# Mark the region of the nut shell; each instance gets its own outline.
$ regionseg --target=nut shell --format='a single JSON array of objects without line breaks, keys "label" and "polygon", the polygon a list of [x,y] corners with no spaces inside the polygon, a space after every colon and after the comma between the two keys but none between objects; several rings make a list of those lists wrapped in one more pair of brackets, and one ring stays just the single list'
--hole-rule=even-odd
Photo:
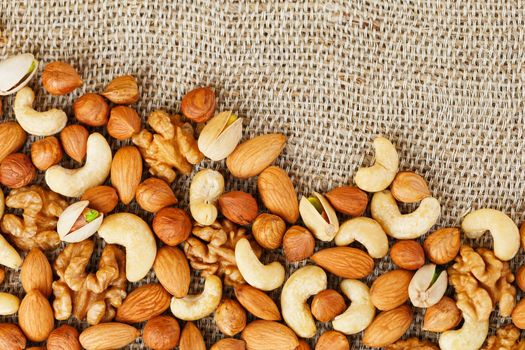
[{"label": "nut shell", "polygon": [[109,186],[97,186],[89,189],[82,195],[81,199],[82,201],[86,200],[89,201],[89,207],[96,210],[106,214],[110,212],[115,208],[118,203],[119,198],[117,192],[113,187]]},{"label": "nut shell", "polygon": [[423,246],[428,257],[433,263],[440,265],[451,262],[458,254],[461,246],[460,230],[457,228],[442,228],[430,234],[425,240]]},{"label": "nut shell", "polygon": [[7,350],[20,350],[26,348],[26,339],[23,333],[19,327],[15,324],[7,323],[0,323],[0,349]]},{"label": "nut shell", "polygon": [[143,338],[145,345],[150,348],[157,350],[170,350],[174,348],[178,345],[180,336],[180,327],[176,319],[170,316],[156,316],[148,321],[144,327]]},{"label": "nut shell", "polygon": [[49,302],[38,290],[31,290],[25,296],[20,305],[18,312],[18,319],[20,327],[29,340],[35,342],[40,342],[46,340],[51,332],[54,328],[54,318],[53,311]]},{"label": "nut shell", "polygon": [[166,244],[170,246],[175,246],[183,242],[190,236],[192,228],[192,223],[190,217],[187,212],[182,209],[176,208],[163,208],[156,213],[152,224],[153,230],[159,239]]},{"label": "nut shell", "polygon": [[243,308],[238,302],[231,299],[223,299],[217,308],[215,312],[214,320],[217,326],[222,333],[229,336],[233,336],[239,333],[246,327],[246,323],[247,319],[245,310]]},{"label": "nut shell", "polygon": [[27,155],[20,153],[14,153],[5,157],[0,164],[0,183],[10,188],[19,188],[28,185],[35,179],[36,171],[30,159]]},{"label": "nut shell", "polygon": [[63,157],[62,146],[61,148],[60,143],[56,137],[51,136],[34,142],[31,147],[31,158],[34,165],[40,170],[44,171],[53,165],[59,164]]},{"label": "nut shell", "polygon": [[280,247],[286,230],[286,224],[283,219],[276,215],[264,213],[257,216],[252,226],[252,233],[257,242],[264,248],[269,249],[276,249]]},{"label": "nut shell", "polygon": [[106,88],[102,94],[105,97],[112,102],[116,104],[120,104],[127,105],[135,103],[139,100],[139,94],[138,85],[136,79],[130,75],[120,76],[112,80]]},{"label": "nut shell", "polygon": [[177,204],[177,199],[170,186],[165,182],[157,178],[148,178],[140,184],[137,188],[135,196],[137,202],[141,208],[149,212],[155,213],[161,209],[172,205]]},{"label": "nut shell", "polygon": [[110,113],[110,117],[108,123],[107,128],[109,135],[110,135],[118,140],[124,140],[129,138],[141,130],[141,120],[136,110],[127,106],[119,106],[112,108]]},{"label": "nut shell", "polygon": [[398,269],[396,270],[392,270],[378,277],[372,284],[370,291],[371,300],[375,307],[384,311],[391,310],[405,303],[409,297],[408,288],[414,273],[406,270]]},{"label": "nut shell", "polygon": [[108,123],[109,106],[102,96],[92,93],[87,93],[79,98],[74,102],[73,109],[75,117],[78,121],[84,124],[91,126],[102,126]]},{"label": "nut shell", "polygon": [[308,258],[313,255],[315,247],[315,239],[308,229],[304,228],[305,227],[295,225],[289,228],[286,232],[283,238],[283,251],[286,258],[289,262],[295,262],[303,260]]},{"label": "nut shell", "polygon": [[422,329],[426,331],[437,332],[444,332],[456,327],[462,319],[462,315],[454,300],[448,297],[444,296],[438,303],[426,309]]},{"label": "nut shell", "polygon": [[88,130],[84,127],[80,125],[69,125],[64,128],[61,133],[60,136],[63,148],[66,154],[76,161],[82,163],[86,155],[87,147],[87,142],[89,135]]},{"label": "nut shell", "polygon": [[322,291],[316,295],[314,297],[311,304],[311,310],[312,314],[315,318],[321,322],[328,322],[332,320],[341,313],[345,311],[346,307],[344,299],[337,291],[331,289],[327,289]]},{"label": "nut shell", "polygon": [[425,254],[422,246],[418,242],[411,240],[400,240],[395,243],[392,247],[390,253],[391,258],[394,264],[403,269],[410,270],[417,270],[425,264]]},{"label": "nut shell", "polygon": [[349,215],[354,217],[362,215],[366,209],[368,202],[368,195],[363,191],[357,187],[351,186],[340,186],[342,187],[335,188],[330,191],[325,195],[328,199],[335,210],[346,215]]},{"label": "nut shell", "polygon": [[53,95],[64,95],[69,93],[82,86],[83,82],[81,78],[74,67],[65,62],[55,61],[46,65],[42,74],[42,85],[47,92]]},{"label": "nut shell", "polygon": [[81,346],[79,340],[79,335],[78,331],[74,328],[68,325],[62,325],[51,332],[47,341],[46,345],[48,350],[81,350]]},{"label": "nut shell", "polygon": [[248,225],[254,221],[257,216],[258,208],[257,202],[253,196],[245,192],[239,191],[233,191],[231,192],[225,193],[219,197],[218,202],[222,214],[231,221],[239,225]]},{"label": "nut shell", "polygon": [[181,104],[181,111],[184,116],[198,123],[202,123],[208,121],[214,114],[216,106],[215,92],[209,87],[199,87],[187,93],[183,98]]}]

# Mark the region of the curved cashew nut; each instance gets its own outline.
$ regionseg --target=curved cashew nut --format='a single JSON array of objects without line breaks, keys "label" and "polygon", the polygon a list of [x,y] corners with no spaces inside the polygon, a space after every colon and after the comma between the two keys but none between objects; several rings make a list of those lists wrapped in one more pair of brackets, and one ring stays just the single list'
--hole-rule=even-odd
[{"label": "curved cashew nut", "polygon": [[218,199],[224,190],[224,179],[221,173],[217,171],[209,169],[203,169],[196,174],[193,178],[190,187],[189,202],[190,200],[190,210],[193,217],[198,223],[204,226],[213,224],[217,217],[218,213],[217,208],[215,204]]},{"label": "curved cashew nut", "polygon": [[442,333],[439,339],[439,345],[441,350],[479,350],[483,344],[488,334],[489,324],[489,320],[477,320],[471,317],[463,311],[464,322],[462,328],[456,330],[452,330]]},{"label": "curved cashew nut", "polygon": [[22,263],[22,260],[19,254],[14,247],[10,245],[6,239],[0,234],[0,264],[10,268],[16,269],[20,267]]},{"label": "curved cashew nut", "polygon": [[3,316],[15,314],[18,310],[20,303],[20,302],[19,298],[11,294],[2,292],[1,294],[0,292],[0,316]]},{"label": "curved cashew nut", "polygon": [[359,280],[350,279],[346,279],[341,282],[340,286],[343,293],[348,297],[351,302],[351,304],[346,311],[335,318],[332,323],[334,329],[348,335],[358,333],[368,327],[373,320],[375,315],[375,308],[371,300],[368,286]]},{"label": "curved cashew nut", "polygon": [[408,289],[409,296],[412,303],[415,307],[427,308],[436,304],[441,300],[445,293],[448,285],[447,271],[445,270],[438,272],[440,276],[435,279],[436,269],[436,265],[432,264],[427,264],[419,269],[414,275],[411,280]]},{"label": "curved cashew nut", "polygon": [[188,321],[194,321],[206,317],[216,310],[222,298],[222,283],[220,278],[215,275],[209,275],[206,279],[202,293],[194,295],[188,295],[182,298],[173,297],[171,301],[171,310],[174,316],[180,319]]},{"label": "curved cashew nut", "polygon": [[105,138],[100,133],[93,133],[88,137],[87,144],[87,148],[86,161],[83,167],[75,169],[66,169],[59,165],[52,166],[45,172],[45,180],[50,189],[55,192],[68,197],[80,197],[87,189],[103,184],[110,172],[112,159],[111,149]]},{"label": "curved cashew nut", "polygon": [[520,239],[519,230],[517,226],[510,217],[500,211],[492,209],[480,209],[472,212],[465,216],[462,222],[462,228],[468,238],[478,238],[483,235],[486,231],[490,231],[494,242],[494,252],[497,257],[502,260],[507,261],[513,258],[518,252],[520,244]]},{"label": "curved cashew nut", "polygon": [[424,198],[417,209],[413,212],[409,214],[401,214],[395,200],[390,191],[382,191],[374,194],[371,203],[371,208],[372,216],[383,228],[388,235],[397,239],[412,239],[417,238],[429,231],[436,223],[440,215],[441,208],[438,200],[433,197]]},{"label": "curved cashew nut", "polygon": [[281,300],[282,316],[289,327],[293,329],[298,336],[305,338],[310,338],[314,336],[317,330],[309,307],[307,304],[307,299],[312,296],[327,288],[327,276],[323,269],[317,266],[309,265],[296,270],[289,278],[286,282],[281,293]]},{"label": "curved cashew nut", "polygon": [[152,232],[147,223],[139,217],[130,213],[118,213],[107,216],[103,221],[98,231],[100,237],[110,244],[118,244],[126,247],[126,277],[128,281],[135,282],[144,278],[154,263],[157,251],[156,242]]},{"label": "curved cashew nut", "polygon": [[378,192],[387,188],[394,179],[398,169],[399,163],[398,155],[394,145],[387,139],[383,137],[378,137],[374,139],[373,145],[375,152],[375,162],[373,166],[359,169],[355,175],[354,179],[357,186],[363,190],[369,192]]},{"label": "curved cashew nut", "polygon": [[29,134],[40,136],[46,136],[53,135],[61,131],[66,125],[68,117],[64,111],[57,109],[53,109],[43,112],[38,112],[32,108],[35,97],[35,95],[32,89],[28,87],[25,87],[16,93],[14,105],[14,111],[16,119],[22,128]]},{"label": "curved cashew nut", "polygon": [[246,238],[242,238],[236,243],[235,250],[235,260],[238,268],[241,274],[248,284],[261,290],[268,291],[274,290],[283,284],[285,277],[285,269],[279,262],[275,261],[267,265],[261,263],[255,254],[249,242]]},{"label": "curved cashew nut", "polygon": [[381,225],[371,218],[363,217],[358,217],[349,220],[342,224],[335,238],[335,242],[337,246],[345,246],[351,244],[354,240],[364,245],[369,254],[372,258],[383,258],[388,252],[388,238]]}]

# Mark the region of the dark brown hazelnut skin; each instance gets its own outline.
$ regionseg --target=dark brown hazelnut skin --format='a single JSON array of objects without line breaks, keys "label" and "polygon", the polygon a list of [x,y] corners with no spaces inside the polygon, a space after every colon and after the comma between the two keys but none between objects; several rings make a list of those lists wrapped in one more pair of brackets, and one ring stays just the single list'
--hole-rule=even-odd
[{"label": "dark brown hazelnut skin", "polygon": [[109,106],[103,97],[97,94],[89,93],[82,96],[75,101],[73,107],[75,118],[82,123],[91,126],[102,126],[108,123]]},{"label": "dark brown hazelnut skin", "polygon": [[32,163],[30,158],[26,155],[21,153],[13,153],[4,158],[0,164],[0,183],[10,188],[19,188],[30,184],[35,178],[36,174],[36,170]]}]

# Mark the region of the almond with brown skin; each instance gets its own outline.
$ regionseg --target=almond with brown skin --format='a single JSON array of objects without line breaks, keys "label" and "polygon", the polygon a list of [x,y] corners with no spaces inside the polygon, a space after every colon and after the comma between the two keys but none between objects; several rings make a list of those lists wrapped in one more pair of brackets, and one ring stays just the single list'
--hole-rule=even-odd
[{"label": "almond with brown skin", "polygon": [[174,348],[178,345],[180,336],[180,328],[176,319],[170,316],[156,316],[147,322],[144,328],[143,336],[144,344],[148,347],[157,350],[170,350]]},{"label": "almond with brown skin", "polygon": [[140,331],[132,326],[126,324],[115,322],[110,322],[108,323],[101,323],[97,325],[89,327],[81,333],[79,339],[82,346],[87,350],[101,350],[120,349],[133,342],[136,338],[140,336]]},{"label": "almond with brown skin", "polygon": [[372,284],[370,290],[371,300],[375,307],[382,311],[391,310],[405,303],[409,299],[408,287],[413,276],[412,272],[405,270],[399,269],[397,270],[392,270],[378,277]]},{"label": "almond with brown skin", "polygon": [[350,350],[350,345],[345,335],[339,332],[335,331],[325,331],[319,338],[316,345],[315,350]]},{"label": "almond with brown skin", "polygon": [[299,215],[299,206],[296,193],[292,181],[286,172],[277,166],[270,166],[263,171],[259,176],[257,181],[258,191],[262,201],[267,209],[272,213],[278,215],[286,221],[291,224],[295,223],[298,219]]},{"label": "almond with brown skin", "polygon": [[46,91],[53,95],[64,95],[69,93],[82,86],[83,85],[83,81],[75,69],[69,64],[64,62],[56,61],[46,65],[42,74],[42,85]]},{"label": "almond with brown skin", "polygon": [[182,251],[176,247],[164,246],[159,249],[154,263],[153,268],[158,279],[162,286],[171,294],[177,298],[185,297],[188,293],[191,280],[189,264],[186,257]]},{"label": "almond with brown skin", "polygon": [[46,340],[51,332],[54,328],[54,318],[53,311],[49,302],[42,294],[40,291],[33,289],[28,292],[21,302],[18,312],[18,319],[19,325],[28,339],[34,342],[40,342]]},{"label": "almond with brown skin", "polygon": [[374,265],[374,260],[365,252],[359,249],[348,247],[334,247],[320,250],[310,258],[318,265],[327,271],[337,276],[345,278],[358,279],[368,276],[373,271]]},{"label": "almond with brown skin", "polygon": [[50,264],[47,258],[41,250],[37,248],[33,248],[25,258],[21,267],[21,272],[20,277],[22,285],[27,294],[30,290],[38,290],[47,298],[51,296],[52,292],[53,272]]},{"label": "almond with brown skin", "polygon": [[4,122],[0,124],[0,162],[8,155],[17,151],[22,148],[27,138],[27,134],[18,123],[14,122]]},{"label": "almond with brown skin", "polygon": [[242,284],[235,287],[235,295],[237,299],[243,307],[255,316],[262,319],[270,321],[276,321],[281,320],[281,315],[277,306],[275,303],[266,293],[247,284]]},{"label": "almond with brown skin", "polygon": [[425,264],[425,254],[422,246],[418,242],[411,240],[400,240],[395,243],[391,248],[390,255],[393,263],[399,267],[408,270],[417,270]]},{"label": "almond with brown skin", "polygon": [[77,162],[82,163],[86,155],[87,147],[87,140],[89,136],[89,133],[86,128],[80,125],[69,125],[64,128],[61,132],[60,137],[62,144],[64,150],[66,154]]},{"label": "almond with brown skin", "polygon": [[153,283],[139,287],[131,292],[124,301],[117,311],[116,318],[117,321],[127,323],[136,323],[148,320],[163,313],[170,306],[171,295],[159,284]]},{"label": "almond with brown skin", "polygon": [[109,107],[107,103],[102,96],[92,93],[87,93],[76,100],[73,105],[73,109],[75,117],[78,121],[82,123],[87,125],[96,127],[105,125],[108,121]]},{"label": "almond with brown skin", "polygon": [[242,333],[241,337],[246,343],[248,350],[266,350],[270,349],[279,350],[295,350],[299,343],[297,336],[292,330],[283,324],[272,321],[256,320],[247,325],[247,326]]},{"label": "almond with brown skin", "polygon": [[230,299],[226,298],[221,301],[215,312],[214,319],[217,326],[220,331],[224,334],[229,336],[233,336],[241,332],[245,328],[247,319],[245,310],[243,308],[237,301]]},{"label": "almond with brown skin", "polygon": [[180,339],[179,350],[206,350],[206,346],[202,335],[199,329],[195,326],[193,322],[187,322],[182,331]]},{"label": "almond with brown skin", "polygon": [[125,106],[117,106],[112,109],[110,113],[110,117],[107,126],[108,133],[113,137],[118,140],[124,140],[129,138],[141,131],[141,120],[138,114],[135,109]]},{"label": "almond with brown skin", "polygon": [[219,197],[218,202],[221,212],[227,219],[239,225],[248,225],[254,221],[257,216],[258,210],[257,202],[253,196],[243,191],[233,191],[225,193]]},{"label": "almond with brown skin", "polygon": [[177,204],[177,199],[170,186],[162,180],[157,178],[148,178],[139,185],[136,191],[136,200],[140,207],[145,210],[154,213],[161,209],[172,205]]},{"label": "almond with brown skin", "polygon": [[327,289],[322,291],[315,295],[312,301],[311,306],[311,310],[312,314],[315,318],[321,322],[328,322],[332,320],[341,313],[345,311],[346,307],[344,299],[338,292],[332,289]]},{"label": "almond with brown skin", "polygon": [[89,200],[89,207],[105,214],[111,212],[117,205],[119,200],[118,195],[116,191],[113,187],[109,186],[102,186],[104,185],[90,188],[82,195],[81,200]]},{"label": "almond with brown skin", "polygon": [[283,238],[283,252],[288,262],[295,262],[303,260],[309,258],[314,253],[315,245],[315,239],[308,229],[301,226],[294,225],[287,230]]},{"label": "almond with brown skin", "polygon": [[74,328],[68,325],[62,325],[51,332],[47,341],[47,350],[81,350],[81,346],[79,340],[79,335],[78,331]]},{"label": "almond with brown skin", "polygon": [[220,340],[213,345],[210,349],[211,350],[246,350],[246,344],[243,340],[231,338],[226,338],[221,340]]},{"label": "almond with brown skin", "polygon": [[454,300],[446,296],[444,296],[438,303],[426,309],[422,329],[426,331],[437,332],[441,333],[454,328],[462,321],[462,314]]},{"label": "almond with brown skin", "polygon": [[135,103],[139,100],[139,93],[137,81],[134,77],[129,75],[117,77],[111,81],[102,94],[105,97],[112,102],[116,104],[120,104],[127,105]]},{"label": "almond with brown skin", "polygon": [[31,158],[33,163],[37,169],[44,171],[50,167],[59,163],[62,159],[63,155],[62,148],[57,138],[53,136],[51,136],[34,142],[31,147]]},{"label": "almond with brown skin", "polygon": [[181,107],[181,111],[185,117],[192,120],[197,123],[203,123],[209,120],[214,114],[216,106],[216,100],[214,91],[209,87],[199,87],[189,92],[182,98]]},{"label": "almond with brown skin", "polygon": [[453,228],[442,228],[430,234],[425,240],[423,246],[428,257],[433,263],[441,265],[451,262],[458,254],[461,246],[460,230],[457,228],[451,227]]},{"label": "almond with brown skin", "polygon": [[362,340],[365,345],[372,347],[384,347],[393,343],[402,337],[406,332],[410,326],[413,320],[413,314],[411,308],[405,304],[391,310],[380,312],[366,330],[364,331]]},{"label": "almond with brown skin", "polygon": [[394,197],[397,200],[404,203],[413,203],[418,202],[427,197],[431,196],[431,194],[425,179],[416,173],[409,171],[401,171],[403,172],[398,172],[391,185],[391,193]]},{"label": "almond with brown skin", "polygon": [[136,146],[126,146],[119,149],[115,154],[112,161],[111,170],[111,178],[112,186],[115,187],[119,195],[121,202],[127,205],[132,201],[134,197],[141,180],[142,172],[142,158],[140,152]]},{"label": "almond with brown skin", "polygon": [[366,209],[368,202],[368,195],[363,191],[357,187],[351,186],[343,186],[333,189],[325,194],[332,205],[338,212],[355,217],[363,214]]},{"label": "almond with brown skin", "polygon": [[310,346],[308,344],[305,340],[300,339],[299,341],[299,345],[298,346],[295,350],[311,350]]},{"label": "almond with brown skin", "polygon": [[26,339],[23,333],[19,327],[15,324],[7,323],[0,323],[0,349],[7,350],[21,350],[26,348]]}]

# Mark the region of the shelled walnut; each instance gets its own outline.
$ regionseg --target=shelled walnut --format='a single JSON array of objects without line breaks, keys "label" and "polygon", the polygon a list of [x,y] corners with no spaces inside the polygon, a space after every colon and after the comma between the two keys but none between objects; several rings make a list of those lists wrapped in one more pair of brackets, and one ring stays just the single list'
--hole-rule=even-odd
[{"label": "shelled walnut", "polygon": [[57,258],[54,265],[56,272],[59,277],[58,281],[53,282],[53,290],[55,298],[53,305],[56,320],[67,320],[72,314],[79,320],[86,318],[90,325],[111,321],[115,316],[116,310],[122,303],[126,296],[127,283],[125,269],[126,256],[124,252],[115,245],[106,245],[102,252],[97,273],[87,273],[86,269],[94,249],[94,243],[91,239],[68,245]]},{"label": "shelled walnut", "polygon": [[525,350],[525,340],[520,340],[520,330],[511,324],[506,326],[498,329],[495,335],[489,337],[486,344],[481,350]]},{"label": "shelled walnut", "polygon": [[395,343],[386,347],[385,350],[439,350],[439,347],[428,341],[424,340],[420,340],[416,338],[409,338],[404,340],[399,340]]},{"label": "shelled walnut", "polygon": [[192,169],[192,165],[197,164],[204,158],[203,154],[198,149],[197,142],[194,137],[194,131],[192,125],[187,122],[183,122],[180,115],[170,116],[166,111],[158,110],[151,113],[148,118],[148,123],[155,132],[155,135],[145,129],[132,137],[133,143],[138,146],[149,168],[149,172],[153,175],[162,179],[169,183],[173,182],[176,177],[176,172],[173,168],[183,174],[189,174]]},{"label": "shelled walnut", "polygon": [[5,214],[1,223],[1,229],[14,244],[19,248],[23,250],[28,251],[35,247],[45,250],[56,248],[61,241],[56,231],[56,226],[58,218],[62,212],[67,206],[67,202],[59,195],[42,187],[37,185],[11,190],[5,201],[6,206],[13,209],[22,209],[23,213],[22,217],[12,214]]},{"label": "shelled walnut", "polygon": [[200,270],[203,277],[214,274],[224,278],[224,282],[229,285],[243,284],[245,282],[236,265],[235,258],[235,244],[242,238],[248,238],[257,257],[261,256],[262,250],[245,228],[239,227],[227,219],[221,221],[217,220],[212,225],[208,226],[194,225],[192,231],[193,236],[188,237],[184,245],[184,251],[194,269]]}]

